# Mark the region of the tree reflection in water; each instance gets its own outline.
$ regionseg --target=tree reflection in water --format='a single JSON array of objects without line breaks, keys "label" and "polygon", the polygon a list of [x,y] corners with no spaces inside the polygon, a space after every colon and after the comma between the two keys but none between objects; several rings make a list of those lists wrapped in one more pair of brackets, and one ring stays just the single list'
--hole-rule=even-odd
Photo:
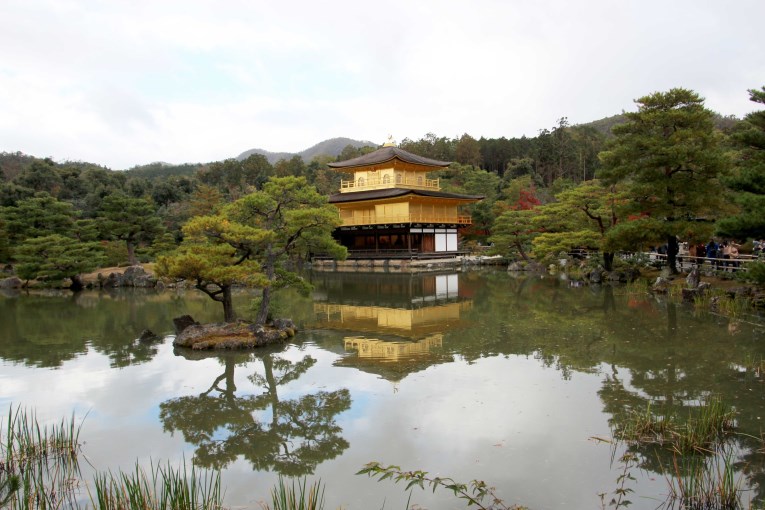
[{"label": "tree reflection in water", "polygon": [[[176,353],[188,359],[219,357],[225,369],[213,382],[208,390],[198,395],[175,398],[160,404],[160,417],[165,430],[171,432],[180,431],[188,442],[196,446],[195,462],[202,467],[221,469],[241,456],[249,461],[255,470],[269,470],[290,476],[311,475],[318,464],[338,456],[349,446],[335,420],[337,415],[351,408],[350,390],[321,391],[290,399],[280,398],[278,389],[302,376],[317,361],[309,355],[296,363],[280,357],[273,351],[253,353],[202,353],[184,350]],[[247,379],[263,391],[259,394],[238,394],[234,379],[235,367],[245,365],[260,359],[263,365],[263,374],[255,372]]]}]

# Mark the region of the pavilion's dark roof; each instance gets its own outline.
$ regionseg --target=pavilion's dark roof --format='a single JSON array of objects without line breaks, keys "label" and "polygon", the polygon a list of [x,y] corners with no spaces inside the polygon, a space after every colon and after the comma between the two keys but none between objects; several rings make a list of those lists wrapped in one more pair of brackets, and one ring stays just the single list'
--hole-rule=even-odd
[{"label": "pavilion's dark roof", "polygon": [[329,196],[329,203],[342,203],[402,197],[411,194],[427,197],[466,200],[481,200],[485,196],[473,195],[467,195],[435,191],[399,188],[389,188],[385,189],[344,193],[339,193]]},{"label": "pavilion's dark roof", "polygon": [[367,166],[386,162],[396,158],[409,163],[435,167],[446,167],[450,165],[450,162],[434,160],[413,154],[396,147],[391,146],[387,146],[365,155],[345,161],[335,163],[331,163],[327,166],[334,168],[349,168]]}]

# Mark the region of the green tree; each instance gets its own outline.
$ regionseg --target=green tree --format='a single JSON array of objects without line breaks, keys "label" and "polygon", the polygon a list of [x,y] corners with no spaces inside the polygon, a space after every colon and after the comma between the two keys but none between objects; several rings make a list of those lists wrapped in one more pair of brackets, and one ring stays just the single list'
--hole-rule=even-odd
[{"label": "green tree", "polygon": [[178,247],[174,236],[171,232],[166,232],[155,238],[151,246],[151,251],[154,256],[165,255],[174,251]]},{"label": "green tree", "polygon": [[275,175],[280,177],[291,176],[299,177],[305,175],[306,166],[301,156],[295,155],[288,160],[284,159],[279,160],[274,166],[274,171]]},{"label": "green tree", "polygon": [[[125,183],[125,191],[127,195],[136,198],[143,198],[153,194],[153,187],[152,182],[145,178],[141,177],[132,177]],[[159,202],[155,197],[155,201]]]},{"label": "green tree", "polygon": [[[730,188],[737,192],[735,199],[741,209],[740,213],[720,220],[717,225],[718,232],[722,235],[739,239],[752,238],[765,239],[765,109],[747,115],[744,122],[732,136],[737,151],[735,171],[727,183]],[[765,104],[765,86],[760,90],[749,90],[751,100],[759,104]]]},{"label": "green tree", "polygon": [[466,133],[459,140],[456,144],[454,151],[454,156],[456,161],[462,164],[469,164],[477,167],[481,165],[482,161],[479,142]]},{"label": "green tree", "polygon": [[513,179],[525,176],[532,176],[534,173],[534,159],[527,157],[525,158],[514,158],[507,162],[504,175],[504,179]]},{"label": "green tree", "polygon": [[47,158],[43,160],[36,160],[28,167],[23,170],[13,181],[18,185],[32,189],[38,192],[46,192],[53,196],[57,196],[62,187],[62,179],[56,169],[55,164],[51,159]]},{"label": "green tree", "polygon": [[96,241],[100,239],[100,232],[98,222],[93,219],[79,219],[74,221],[74,224],[71,231],[72,235],[78,240],[84,242]]},{"label": "green tree", "polygon": [[128,252],[128,261],[132,266],[138,263],[135,252],[137,246],[143,242],[150,243],[155,237],[163,232],[163,228],[159,219],[156,215],[152,205],[147,199],[132,198],[120,193],[108,196],[104,199],[100,210],[99,219],[103,236],[109,239],[124,241]]},{"label": "green tree", "polygon": [[192,218],[183,228],[184,241],[177,251],[169,255],[158,257],[155,269],[157,276],[193,281],[196,288],[223,305],[225,322],[234,322],[237,317],[233,304],[231,290],[234,285],[261,286],[266,284],[259,265],[249,258],[253,249],[261,239],[259,233],[242,225],[230,221],[222,214],[214,216],[204,216]]},{"label": "green tree", "polygon": [[17,248],[16,257],[18,264],[16,268],[17,274],[22,278],[28,280],[36,278],[51,281],[56,281],[68,278],[71,280],[71,290],[81,290],[83,286],[80,275],[93,270],[100,266],[104,259],[102,247],[96,242],[84,243],[74,239],[56,234],[46,236],[28,239]]},{"label": "green tree", "polygon": [[197,177],[203,184],[216,187],[221,190],[226,192],[231,199],[238,199],[254,187],[260,189],[267,179],[274,175],[274,169],[264,155],[254,154],[242,161],[233,158],[218,162],[212,163],[198,172]]},{"label": "green tree", "polygon": [[571,131],[573,156],[576,161],[576,172],[568,176],[578,181],[584,181],[593,178],[600,166],[600,162],[598,158],[598,153],[602,150],[605,143],[605,135],[600,132],[591,125],[583,126],[572,126]]},{"label": "green tree", "polygon": [[[571,250],[580,247],[598,248],[601,253],[605,270],[609,271],[613,270],[614,252],[608,236],[612,228],[618,224],[626,201],[624,194],[618,193],[615,186],[604,187],[596,179],[563,191],[555,196],[555,201],[542,207],[537,222],[546,226],[545,232],[539,235],[533,242],[535,254],[543,256]],[[550,219],[559,224],[558,228],[550,227],[551,222],[544,219]]]},{"label": "green tree", "polygon": [[418,155],[429,158],[442,161],[450,161],[454,160],[454,153],[457,140],[444,137],[438,137],[432,133],[427,133],[424,137],[419,140],[415,141],[405,138],[399,145],[400,148]]},{"label": "green tree", "polygon": [[20,243],[26,239],[54,234],[69,235],[74,225],[75,217],[75,212],[72,204],[58,200],[45,192],[38,192],[34,197],[18,201],[16,206],[0,208],[0,216],[4,219],[5,227],[9,240],[12,244]]},{"label": "green tree", "polygon": [[492,228],[492,235],[489,240],[494,244],[494,252],[504,255],[517,251],[523,260],[529,262],[529,257],[527,253],[529,245],[533,238],[540,234],[535,222],[535,211],[531,209],[519,210],[508,210],[502,213],[496,220]]},{"label": "green tree", "polygon": [[553,155],[557,169],[554,173],[553,181],[560,178],[570,178],[574,164],[575,155],[573,149],[573,143],[570,126],[566,117],[561,117],[558,121],[558,125],[553,128],[552,135]]},{"label": "green tree", "polygon": [[363,155],[366,153],[359,147],[355,147],[351,144],[347,144],[341,151],[335,159],[336,162],[346,161]]},{"label": "green tree", "polygon": [[89,167],[82,171],[79,177],[88,193],[83,197],[75,201],[85,217],[95,218],[98,214],[103,202],[105,198],[117,193],[122,192],[125,188],[125,184],[127,179],[124,172],[115,172],[97,167]]},{"label": "green tree", "polygon": [[[637,99],[638,111],[625,114],[629,122],[613,128],[615,139],[600,156],[603,166],[599,174],[606,184],[623,183],[628,194],[632,212],[651,219],[645,225],[655,241],[665,240],[668,247],[668,266],[672,272],[677,272],[678,236],[697,236],[703,221],[710,223],[721,213],[723,188],[719,178],[727,171],[728,161],[720,146],[720,136],[714,129],[712,112],[703,107],[703,99],[695,92],[679,87],[666,92],[659,92]],[[619,228],[613,230],[613,240],[618,241]]]},{"label": "green tree", "polygon": [[33,197],[35,193],[33,189],[20,186],[11,182],[7,183],[0,183],[0,207],[12,207],[17,205],[19,201]]},{"label": "green tree", "polygon": [[5,221],[0,214],[0,263],[4,263],[9,261],[11,257],[11,247]]},{"label": "green tree", "polygon": [[196,281],[195,287],[223,304],[225,321],[233,321],[236,317],[231,298],[231,287],[236,284],[244,284],[262,288],[262,297],[255,321],[259,325],[267,321],[272,291],[282,287],[300,284],[301,280],[289,267],[312,253],[326,253],[343,259],[347,251],[331,237],[332,230],[340,223],[337,211],[301,177],[271,178],[263,188],[224,207],[218,215],[193,218],[183,229],[186,239],[176,254],[158,259],[157,272],[162,276]]},{"label": "green tree", "polygon": [[[160,207],[165,207],[172,203],[177,202],[184,198],[184,195],[181,189],[172,181],[167,180],[156,183],[150,191],[151,198],[156,205]],[[138,198],[144,198],[144,195],[132,195]]]},{"label": "green tree", "polygon": [[261,154],[253,154],[241,162],[242,168],[242,175],[246,184],[261,189],[268,179],[274,175],[274,168],[265,156]]}]

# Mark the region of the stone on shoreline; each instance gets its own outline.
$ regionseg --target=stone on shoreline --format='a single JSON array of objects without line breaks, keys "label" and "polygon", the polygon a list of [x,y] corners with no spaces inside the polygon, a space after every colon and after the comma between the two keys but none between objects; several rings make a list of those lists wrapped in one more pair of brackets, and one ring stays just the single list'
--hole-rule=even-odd
[{"label": "stone on shoreline", "polygon": [[101,287],[106,288],[133,287],[144,288],[154,288],[159,280],[150,274],[140,265],[135,266],[130,266],[122,273],[111,272],[105,279],[99,272],[98,281]]},{"label": "stone on shoreline", "polygon": [[21,279],[17,277],[13,276],[8,278],[0,279],[0,289],[19,289],[23,287],[23,283]]},{"label": "stone on shoreline", "polygon": [[[197,350],[202,349],[246,349],[284,343],[296,333],[297,329],[293,321],[289,319],[275,319],[271,325],[259,326],[247,321],[239,321],[231,323],[223,323],[201,324],[195,322],[183,329],[176,337],[173,344],[179,347],[185,347]],[[189,316],[183,316],[193,320]]]},{"label": "stone on shoreline", "polygon": [[184,315],[172,319],[175,329],[176,335],[178,335],[190,326],[195,325],[200,325],[189,315]]},{"label": "stone on shoreline", "polygon": [[681,290],[682,296],[682,301],[686,303],[692,303],[697,299],[695,298],[700,298],[709,293],[711,289],[711,285],[706,282],[699,282],[696,287],[690,288],[686,287]]}]

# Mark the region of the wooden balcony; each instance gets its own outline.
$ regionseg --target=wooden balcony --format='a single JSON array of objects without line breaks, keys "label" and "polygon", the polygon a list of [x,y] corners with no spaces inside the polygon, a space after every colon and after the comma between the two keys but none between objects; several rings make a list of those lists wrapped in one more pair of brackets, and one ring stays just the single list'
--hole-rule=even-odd
[{"label": "wooden balcony", "polygon": [[372,179],[342,180],[340,190],[341,193],[364,191],[383,189],[398,188],[432,190],[436,191],[440,190],[440,179],[428,179],[423,177],[411,178],[406,178],[399,176],[395,179]]},{"label": "wooden balcony", "polygon": [[464,215],[445,216],[422,214],[395,215],[384,216],[375,214],[352,217],[341,217],[342,222],[342,226],[380,225],[385,224],[409,224],[413,223],[432,224],[443,224],[466,225],[472,224],[472,216]]}]

